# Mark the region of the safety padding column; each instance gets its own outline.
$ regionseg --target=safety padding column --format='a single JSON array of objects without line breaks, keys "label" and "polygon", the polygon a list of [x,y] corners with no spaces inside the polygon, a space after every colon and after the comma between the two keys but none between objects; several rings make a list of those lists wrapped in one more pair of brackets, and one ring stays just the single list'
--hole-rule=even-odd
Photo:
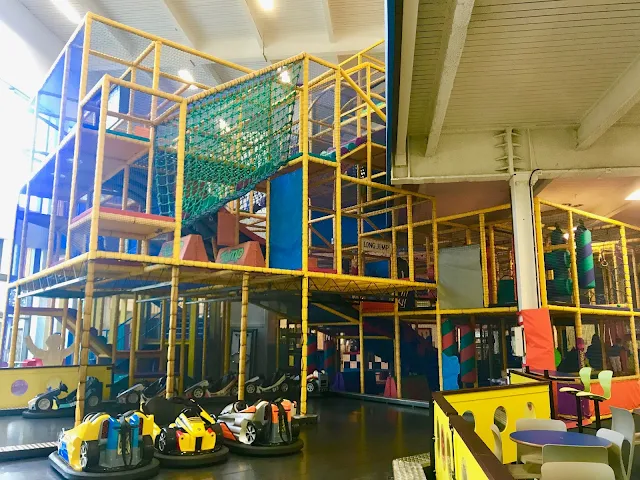
[{"label": "safety padding column", "polygon": [[[534,217],[532,193],[532,172],[517,172],[511,177],[510,182],[514,244],[514,257],[516,269],[516,287],[518,306],[520,314],[518,324],[523,327],[525,343],[526,363],[533,368],[554,369],[554,361],[553,352],[554,348],[553,337],[547,334],[551,329],[551,323],[548,309],[540,309],[541,301],[538,264],[539,253],[536,249],[536,243],[541,240],[540,236],[536,237],[537,232],[536,225],[540,223],[539,208],[535,209],[537,213]],[[545,352],[552,352],[549,359]],[[540,243],[539,248],[544,248]]]},{"label": "safety padding column", "polygon": [[460,335],[460,374],[461,380],[464,386],[474,386],[476,382],[476,356],[475,333],[475,326],[470,322],[459,327]]}]

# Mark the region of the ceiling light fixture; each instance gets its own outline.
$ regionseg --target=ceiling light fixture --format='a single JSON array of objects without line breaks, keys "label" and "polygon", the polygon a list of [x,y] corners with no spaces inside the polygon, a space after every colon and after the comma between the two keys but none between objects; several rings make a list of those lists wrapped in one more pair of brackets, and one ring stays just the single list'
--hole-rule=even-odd
[{"label": "ceiling light fixture", "polygon": [[630,201],[640,201],[640,189],[636,189],[638,190],[633,191],[630,195],[625,198],[625,200]]},{"label": "ceiling light fixture", "polygon": [[280,80],[284,83],[291,83],[291,78],[288,70],[285,70],[280,73]]},{"label": "ceiling light fixture", "polygon": [[259,0],[259,2],[261,6],[264,10],[269,11],[273,10],[274,6],[274,0]]},{"label": "ceiling light fixture", "polygon": [[[178,75],[181,79],[185,81],[185,82],[192,83],[194,82],[194,78],[190,71],[185,69],[182,69],[178,71]],[[191,87],[195,86],[191,85]]]},{"label": "ceiling light fixture", "polygon": [[72,5],[70,4],[68,0],[50,0],[66,18],[71,22],[76,25],[82,22],[82,18]]}]

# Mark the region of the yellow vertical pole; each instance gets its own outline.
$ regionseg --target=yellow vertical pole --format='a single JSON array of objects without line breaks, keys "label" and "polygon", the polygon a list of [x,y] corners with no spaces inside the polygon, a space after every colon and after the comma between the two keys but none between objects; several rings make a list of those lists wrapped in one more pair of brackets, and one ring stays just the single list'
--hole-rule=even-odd
[{"label": "yellow vertical pole", "polygon": [[244,400],[245,396],[246,357],[246,351],[247,347],[246,342],[247,333],[248,315],[249,280],[249,273],[243,273],[242,281],[241,300],[241,321],[240,332],[239,353],[238,376],[238,400]]},{"label": "yellow vertical pole", "polygon": [[15,363],[17,344],[17,336],[19,327],[19,323],[21,306],[21,300],[19,296],[20,292],[20,287],[16,286],[14,310],[12,322],[11,341],[9,355],[9,359],[8,364],[9,368],[15,368]]},{"label": "yellow vertical pole", "polygon": [[[75,215],[77,201],[76,196],[77,189],[76,187],[81,143],[83,116],[83,108],[79,100],[76,121],[76,133],[74,143],[74,154],[72,170],[71,186],[69,204],[69,213],[67,229],[67,243],[65,255],[65,259],[70,259],[72,242],[71,231],[71,221]],[[82,100],[86,94],[88,73],[89,69],[89,53],[91,46],[92,19],[89,15],[85,22],[83,42],[82,60],[78,95],[78,99]],[[107,104],[104,104],[105,109]]]},{"label": "yellow vertical pole", "polygon": [[541,219],[541,207],[539,197],[534,197],[534,213],[536,242],[536,247],[538,274],[539,285],[541,301],[541,308],[548,308],[547,288],[546,281],[546,271],[544,259],[544,248],[543,227]]},{"label": "yellow vertical pole", "polygon": [[63,348],[66,348],[67,335],[68,323],[68,319],[69,299],[63,299],[62,304],[63,312],[61,322],[61,336],[63,340]]},{"label": "yellow vertical pole", "polygon": [[186,331],[187,317],[187,310],[188,308],[186,304],[187,299],[183,296],[182,300],[181,323],[180,351],[179,354],[179,369],[178,388],[178,392],[181,393],[184,391],[184,386],[185,364]]},{"label": "yellow vertical pole", "polygon": [[[303,77],[302,98],[300,110],[300,114],[302,145],[302,243],[302,271],[306,274],[308,270],[309,236],[309,137],[308,133],[309,123],[308,119],[309,111],[309,58],[305,56],[303,62]],[[341,174],[336,170],[337,177]]]},{"label": "yellow vertical pole", "polygon": [[190,305],[189,331],[188,354],[188,362],[187,367],[188,375],[193,378],[195,371],[195,351],[196,339],[197,325],[199,309],[199,305],[194,303]]},{"label": "yellow vertical pole", "polygon": [[224,373],[228,373],[230,369],[230,359],[231,351],[230,353],[231,343],[231,304],[228,302],[223,302],[223,310],[224,332],[224,356],[223,361],[224,369]]},{"label": "yellow vertical pole", "polygon": [[180,105],[179,114],[178,139],[177,150],[177,164],[175,194],[175,222],[173,244],[173,260],[177,263],[180,259],[180,252],[181,230],[182,219],[184,176],[185,152],[186,120],[187,112],[187,103],[185,98]]},{"label": "yellow vertical pole", "polygon": [[[128,205],[128,193],[130,178],[130,165],[125,165],[123,172],[123,188],[122,201],[121,206],[122,210],[126,210]],[[122,253],[125,251],[125,244],[126,240],[122,237],[119,241],[119,252]],[[130,92],[133,93],[133,90]]]},{"label": "yellow vertical pole", "polygon": [[471,229],[469,228],[467,228],[465,232],[465,245],[471,245],[472,243],[471,233]]},{"label": "yellow vertical pole", "polygon": [[133,307],[132,318],[130,326],[130,335],[129,358],[129,387],[134,386],[134,381],[136,362],[136,358],[138,339],[139,318],[140,314],[140,307],[138,301],[139,299],[136,293],[133,300]]},{"label": "yellow vertical pole", "polygon": [[81,352],[79,366],[79,381],[77,389],[75,416],[75,426],[77,426],[83,421],[88,364],[89,354],[90,332],[92,321],[95,272],[95,265],[93,261],[89,261],[85,287],[85,294],[84,309],[82,317],[77,319],[77,325],[82,324]]},{"label": "yellow vertical pole", "polygon": [[491,273],[492,282],[491,287],[491,304],[496,305],[498,302],[498,277],[495,244],[495,230],[493,226],[489,226],[489,266]]},{"label": "yellow vertical pole", "polygon": [[[367,104],[366,108],[367,136],[367,180],[370,184],[372,181],[372,126],[371,109]],[[370,66],[367,65],[366,70],[366,94],[369,99],[371,97]],[[372,201],[372,187],[367,185],[367,201]],[[358,111],[358,118],[360,115],[360,111]]]},{"label": "yellow vertical pole", "polygon": [[[398,279],[398,273],[397,268],[398,264],[397,251],[397,233],[395,229],[396,228],[392,228],[392,241],[391,264],[391,279]],[[391,212],[392,216],[392,227],[396,227],[397,222],[396,211],[394,210]]]},{"label": "yellow vertical pole", "polygon": [[[106,124],[108,111],[107,106],[109,98],[110,88],[110,83],[107,77],[103,77],[101,95],[101,106],[99,118],[94,182],[89,241],[89,259],[96,258],[96,254],[98,247],[100,206],[101,202],[102,176],[105,153],[104,151],[106,138]],[[85,304],[85,308],[92,308],[93,306],[89,307]]]},{"label": "yellow vertical pole", "polygon": [[408,253],[409,281],[415,281],[415,269],[414,246],[413,212],[413,199],[412,195],[407,195],[407,231]]},{"label": "yellow vertical pole", "polygon": [[80,359],[80,347],[81,341],[82,321],[84,308],[84,304],[82,300],[78,300],[78,307],[77,311],[75,328],[74,333],[74,354],[73,361],[74,365],[79,365]]},{"label": "yellow vertical pole", "polygon": [[175,390],[175,370],[176,348],[176,338],[178,307],[179,279],[179,267],[172,267],[170,302],[169,330],[167,350],[167,363],[166,398],[171,398]]},{"label": "yellow vertical pole", "polygon": [[[357,233],[358,237],[357,254],[357,267],[358,275],[364,275],[366,262],[365,253],[363,247],[363,239],[362,235],[364,230],[364,222],[362,214],[364,213],[364,209],[362,207],[358,207],[357,211],[358,215],[357,222]],[[356,185],[356,204],[359,205],[362,203],[362,197],[363,187],[360,185]],[[357,172],[360,172],[360,164],[356,164]]]},{"label": "yellow vertical pole", "polygon": [[309,289],[309,277],[305,275],[302,279],[302,287],[301,298],[302,302],[301,319],[302,324],[301,327],[302,331],[301,334],[302,338],[301,353],[301,377],[300,410],[300,415],[307,415],[307,392],[308,358],[308,311]]},{"label": "yellow vertical pole", "polygon": [[399,294],[396,291],[396,296],[394,300],[394,311],[393,309],[394,317],[394,371],[396,379],[397,398],[402,398],[401,387],[402,383],[401,372],[401,363],[400,340],[400,329],[399,306],[397,295]]},{"label": "yellow vertical pole", "polygon": [[240,224],[241,218],[240,214],[241,210],[240,200],[238,198],[235,202],[235,220],[234,229],[235,227],[234,233],[235,243],[236,245],[240,243]]},{"label": "yellow vertical pole", "polygon": [[120,295],[115,295],[117,296],[112,297],[111,316],[111,326],[112,350],[111,355],[112,363],[115,364],[117,355],[117,348],[118,332],[120,313]]},{"label": "yellow vertical pole", "polygon": [[363,394],[365,393],[365,360],[364,337],[363,312],[362,301],[359,304],[359,331],[360,353],[360,393]]},{"label": "yellow vertical pole", "polygon": [[614,303],[619,304],[623,303],[622,298],[623,296],[621,292],[620,282],[620,278],[618,265],[618,261],[616,253],[614,249],[612,253],[613,267],[613,272],[614,294],[615,294],[614,299]]},{"label": "yellow vertical pole", "polygon": [[[128,111],[127,113],[131,116],[134,111],[134,98],[135,90],[131,89],[129,93],[129,100]],[[136,83],[137,78],[137,67],[130,67],[131,71],[130,78],[131,83]],[[133,124],[130,120],[127,124],[127,133],[133,133]]]},{"label": "yellow vertical pole", "polygon": [[203,322],[202,350],[202,355],[201,376],[203,379],[206,378],[206,368],[207,346],[207,333],[209,320],[210,310],[210,304],[207,302],[204,303]]},{"label": "yellow vertical pole", "polygon": [[[334,95],[334,136],[333,140],[335,148],[336,157],[335,166],[335,180],[334,184],[335,190],[334,199],[335,197],[334,236],[334,251],[335,267],[338,275],[343,274],[342,263],[342,182],[341,173],[342,175],[341,158],[342,156],[341,147],[341,77],[336,71],[336,79]],[[360,249],[358,249],[358,255],[360,255]],[[361,188],[356,184],[356,188]],[[360,271],[358,275],[363,275]]]},{"label": "yellow vertical pole", "polygon": [[635,296],[636,302],[635,306],[640,309],[640,286],[638,282],[638,273],[636,257],[635,253],[635,249],[631,248],[631,260],[632,264],[633,280],[635,291]]},{"label": "yellow vertical pole", "polygon": [[488,276],[487,258],[486,239],[485,216],[482,212],[479,216],[480,242],[481,261],[482,275],[483,297],[483,305],[485,308],[489,306],[489,299]]},{"label": "yellow vertical pole", "polygon": [[636,329],[632,295],[628,257],[628,250],[625,226],[620,227],[621,248],[624,278],[626,302],[630,312],[630,328],[634,362],[635,375],[639,375],[640,371],[638,355],[638,349]]},{"label": "yellow vertical pole", "polygon": [[[49,267],[53,264],[54,248],[54,239],[56,235],[56,222],[58,218],[59,189],[60,165],[60,143],[64,136],[64,123],[66,116],[66,108],[67,98],[68,80],[70,69],[70,63],[71,53],[69,47],[64,52],[64,70],[61,88],[62,93],[58,121],[58,129],[54,170],[51,205],[52,207],[49,222],[49,226],[46,257],[46,266]],[[57,248],[61,247],[58,243]]]},{"label": "yellow vertical pole", "polygon": [[165,334],[166,326],[167,304],[167,300],[162,300],[161,306],[161,310],[160,335],[160,340],[159,344],[160,352],[160,369],[166,368],[166,355]]},{"label": "yellow vertical pole", "polygon": [[[438,234],[437,213],[436,201],[432,199],[432,213],[431,217],[432,223],[432,234],[433,238],[432,242],[433,246],[433,256],[434,264],[433,268],[434,272],[434,280],[437,286],[438,285],[439,275],[438,254],[439,256]],[[442,357],[443,353],[442,346],[442,320],[440,310],[440,305],[438,297],[436,297],[436,331],[438,355],[439,355],[438,362],[439,384],[441,389],[444,388],[443,378]]]},{"label": "yellow vertical pole", "polygon": [[573,286],[572,296],[572,300],[577,310],[574,317],[575,321],[576,342],[579,347],[578,349],[579,355],[579,366],[583,367],[585,363],[585,352],[582,328],[582,323],[580,303],[577,267],[577,261],[575,243],[575,237],[573,215],[572,211],[568,211],[568,231],[569,237],[568,241],[569,247],[571,264],[570,266],[571,278]]},{"label": "yellow vertical pole", "polygon": [[269,178],[266,182],[266,206],[265,229],[265,265],[268,269],[270,265],[270,206],[271,184]]}]

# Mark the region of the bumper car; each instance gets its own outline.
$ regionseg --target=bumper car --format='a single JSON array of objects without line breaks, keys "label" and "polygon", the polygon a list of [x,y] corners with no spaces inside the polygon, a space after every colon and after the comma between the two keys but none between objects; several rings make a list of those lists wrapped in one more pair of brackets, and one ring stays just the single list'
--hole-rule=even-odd
[{"label": "bumper car", "polygon": [[328,392],[329,388],[329,378],[327,374],[324,370],[320,371],[317,370],[307,376],[307,380],[306,389],[309,394]]},{"label": "bumper car", "polygon": [[299,385],[299,380],[295,380],[295,378],[286,372],[276,371],[269,382],[265,384],[265,380],[263,376],[259,375],[248,380],[245,384],[245,393],[250,396],[262,396],[266,394],[286,394],[294,387],[296,383]]},{"label": "bumper car", "polygon": [[237,397],[238,390],[237,381],[237,376],[234,374],[227,374],[214,383],[206,379],[193,385],[185,390],[184,395],[187,398],[192,398],[196,399],[222,397]]},{"label": "bumper car", "polygon": [[271,456],[291,454],[300,451],[304,446],[303,441],[299,438],[299,424],[291,421],[296,407],[295,403],[285,399],[279,399],[273,402],[260,400],[248,407],[244,402],[236,402],[225,407],[217,419],[224,437],[224,442],[232,452],[242,454],[257,456]]},{"label": "bumper car", "polygon": [[[141,395],[142,402],[144,403],[155,397],[166,397],[166,375],[158,379],[147,386],[142,390]],[[178,395],[177,391],[174,391],[174,395]]]},{"label": "bumper car", "polygon": [[[37,395],[28,402],[28,409],[22,412],[22,416],[26,418],[51,418],[69,416],[73,416],[75,412],[75,408],[77,401],[77,390],[69,391],[67,385],[61,382],[59,387]],[[88,377],[85,389],[85,409],[89,411],[95,411],[101,405],[103,387],[102,383],[96,377]]]},{"label": "bumper car", "polygon": [[200,467],[222,462],[227,458],[229,450],[222,443],[223,433],[221,427],[216,423],[216,419],[193,400],[177,397],[168,400],[161,397],[157,397],[150,400],[144,407],[145,412],[152,414],[156,422],[153,432],[154,443],[156,451],[155,456],[164,467]]},{"label": "bumper car", "polygon": [[143,383],[139,383],[123,391],[116,396],[116,401],[117,405],[126,408],[127,410],[140,408],[140,403],[141,405],[143,391],[144,391],[146,387]]},{"label": "bumper car", "polygon": [[155,476],[159,469],[159,462],[155,459],[152,436],[155,419],[140,412],[130,412],[115,418],[106,413],[88,414],[80,425],[70,430],[61,432],[58,443],[58,450],[50,454],[49,459],[52,467],[63,477],[69,480],[114,478],[121,479],[146,479]]}]

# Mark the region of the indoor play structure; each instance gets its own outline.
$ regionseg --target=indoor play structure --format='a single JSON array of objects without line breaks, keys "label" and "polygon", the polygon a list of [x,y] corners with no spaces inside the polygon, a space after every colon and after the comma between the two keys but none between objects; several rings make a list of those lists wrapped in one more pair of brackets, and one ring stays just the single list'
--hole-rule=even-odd
[{"label": "indoor play structure", "polygon": [[[323,318],[359,326],[339,311],[362,299],[399,304],[401,294],[435,289],[435,280],[416,277],[412,211],[420,205],[435,209],[433,198],[388,185],[384,139],[385,122],[384,65],[365,51],[336,66],[305,53],[255,72],[89,13],[54,66],[36,100],[38,143],[45,131],[48,143],[37,148],[43,160],[25,187],[26,209],[20,205],[14,245],[16,261],[3,342],[10,373],[15,371],[18,358],[23,358],[22,339],[33,318],[46,317],[48,333],[60,330],[64,349],[73,341],[73,363],[78,363],[76,424],[83,420],[90,362],[110,364],[117,371],[126,362],[128,388],[144,375],[143,365],[160,364],[156,376],[166,375],[167,396],[184,391],[187,376],[207,377],[195,354],[206,359],[207,320],[222,302],[227,304],[224,322],[229,322],[229,301],[242,304],[238,368],[238,399],[245,398],[248,303],[271,306],[284,313],[294,303],[301,322],[300,415],[306,415],[307,352],[310,311],[325,313]],[[190,63],[203,66],[189,82],[176,74],[179,67]],[[220,69],[226,81],[217,86],[211,72]],[[117,41],[124,34],[135,39],[133,45]],[[28,378],[38,369],[20,369]],[[337,309],[327,299],[337,299]]]},{"label": "indoor play structure", "polygon": [[[543,370],[555,370],[554,346],[564,362],[575,356],[575,369],[598,360],[589,354],[590,340],[601,342],[600,369],[611,360],[603,355],[608,346],[621,345],[627,353],[601,412],[612,405],[637,406],[638,353],[635,320],[639,302],[637,264],[639,228],[536,198],[535,216],[543,309],[518,315],[511,204],[438,218],[435,198],[390,185],[385,143],[386,117],[385,66],[366,50],[337,65],[304,53],[254,71],[90,13],[59,57],[36,98],[38,167],[22,191],[25,201],[17,206],[11,290],[1,345],[8,368],[0,370],[0,408],[25,408],[29,399],[61,384],[77,386],[75,405],[76,429],[84,423],[89,376],[100,380],[105,400],[147,378],[168,398],[185,393],[195,398],[237,393],[237,397],[218,419],[228,445],[245,449],[259,439],[266,455],[301,449],[295,416],[307,416],[307,383],[317,384],[313,372],[325,370],[331,378],[340,372],[362,395],[385,378],[394,379],[393,396],[423,398],[435,390],[488,385],[505,377],[507,368],[521,366],[524,350],[518,327],[521,322],[527,334],[526,363]],[[261,386],[262,393],[289,392],[288,378],[299,378],[300,402],[259,400],[253,407],[243,403],[252,386],[246,360],[252,353],[248,320],[250,303],[277,314],[276,368],[294,369]],[[45,337],[63,339],[31,351],[49,359],[67,357],[68,366],[29,367],[27,340],[44,318]],[[225,362],[212,379],[206,369],[213,323],[222,325],[218,353]],[[238,352],[232,352],[231,304],[239,305]],[[192,81],[179,73],[190,64]],[[178,425],[179,412],[163,426]],[[536,322],[553,328],[530,328]]]}]

